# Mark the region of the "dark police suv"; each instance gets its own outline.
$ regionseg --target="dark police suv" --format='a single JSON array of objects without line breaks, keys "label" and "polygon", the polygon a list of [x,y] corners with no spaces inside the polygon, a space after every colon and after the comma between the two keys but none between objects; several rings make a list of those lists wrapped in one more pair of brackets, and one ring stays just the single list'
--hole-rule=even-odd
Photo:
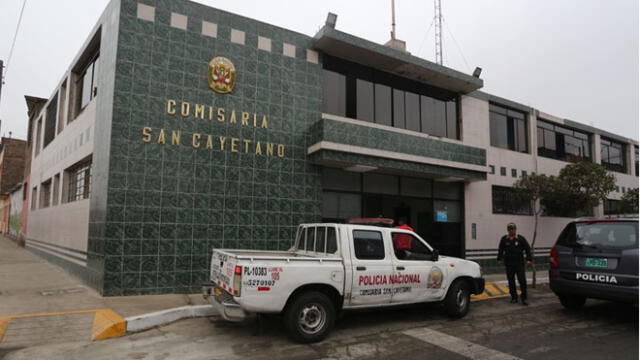
[{"label": "dark police suv", "polygon": [[569,309],[576,309],[583,306],[587,298],[610,300],[638,304],[638,255],[638,218],[620,218],[601,219],[578,219],[571,222],[564,228],[550,254],[549,280],[551,289],[559,298],[563,306]]}]

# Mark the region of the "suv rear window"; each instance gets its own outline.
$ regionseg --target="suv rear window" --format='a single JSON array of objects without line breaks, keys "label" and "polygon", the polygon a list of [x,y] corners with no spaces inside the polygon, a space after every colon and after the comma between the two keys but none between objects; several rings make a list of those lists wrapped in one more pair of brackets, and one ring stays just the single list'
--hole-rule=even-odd
[{"label": "suv rear window", "polygon": [[[617,222],[579,222],[575,224],[575,234],[574,243],[585,246],[621,248],[629,248],[638,247],[638,223],[625,221]],[[571,239],[566,239],[569,244],[571,243]]]}]

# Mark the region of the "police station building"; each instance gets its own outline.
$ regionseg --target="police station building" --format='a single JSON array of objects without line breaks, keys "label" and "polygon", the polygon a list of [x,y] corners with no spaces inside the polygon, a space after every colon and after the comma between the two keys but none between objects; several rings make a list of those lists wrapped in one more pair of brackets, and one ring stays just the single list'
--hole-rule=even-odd
[{"label": "police station building", "polygon": [[[416,232],[444,254],[476,260],[485,266],[493,265],[499,238],[512,220],[525,237],[532,238],[533,218],[530,204],[515,195],[511,185],[520,177],[532,173],[556,174],[571,161],[590,161],[603,164],[616,175],[618,188],[609,201],[594,210],[596,216],[610,210],[625,191],[638,186],[638,142],[565,119],[481,91],[482,79],[413,56],[392,40],[387,47],[340,31],[330,21],[312,37],[188,1],[112,0],[52,94],[30,116],[31,171],[26,187],[26,247],[74,274],[106,296],[198,291],[207,274],[211,248],[288,249],[299,223],[324,221],[339,222],[351,217],[406,217]],[[542,263],[568,217],[542,216],[536,254]]]}]

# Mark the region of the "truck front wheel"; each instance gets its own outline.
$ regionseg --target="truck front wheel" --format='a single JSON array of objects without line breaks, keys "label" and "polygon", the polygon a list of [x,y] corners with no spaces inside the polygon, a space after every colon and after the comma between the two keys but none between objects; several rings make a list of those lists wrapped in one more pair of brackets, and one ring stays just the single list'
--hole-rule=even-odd
[{"label": "truck front wheel", "polygon": [[320,292],[313,291],[311,292],[305,292],[296,296],[288,307],[284,315],[284,320],[290,335],[294,340],[300,343],[309,343],[321,341],[327,336],[333,326],[335,319],[335,308],[328,296]]},{"label": "truck front wheel", "polygon": [[461,318],[465,316],[469,310],[470,298],[469,286],[464,280],[456,280],[450,287],[444,302],[445,309],[449,317],[454,318]]}]

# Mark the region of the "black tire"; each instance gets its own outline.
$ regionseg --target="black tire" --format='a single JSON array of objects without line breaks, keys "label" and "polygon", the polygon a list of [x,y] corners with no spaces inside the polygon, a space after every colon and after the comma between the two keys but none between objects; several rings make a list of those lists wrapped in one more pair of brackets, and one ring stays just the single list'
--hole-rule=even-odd
[{"label": "black tire", "polygon": [[323,340],[329,333],[334,325],[336,313],[335,306],[329,297],[321,292],[310,291],[299,294],[294,298],[285,311],[284,318],[285,324],[293,340],[300,343],[311,343]]},{"label": "black tire", "polygon": [[585,297],[570,295],[558,295],[559,299],[561,303],[566,309],[571,310],[577,310],[583,307],[586,301]]},{"label": "black tire", "polygon": [[445,310],[448,316],[455,319],[462,318],[468,313],[470,304],[470,293],[468,283],[463,280],[456,280],[450,287],[444,301]]}]

